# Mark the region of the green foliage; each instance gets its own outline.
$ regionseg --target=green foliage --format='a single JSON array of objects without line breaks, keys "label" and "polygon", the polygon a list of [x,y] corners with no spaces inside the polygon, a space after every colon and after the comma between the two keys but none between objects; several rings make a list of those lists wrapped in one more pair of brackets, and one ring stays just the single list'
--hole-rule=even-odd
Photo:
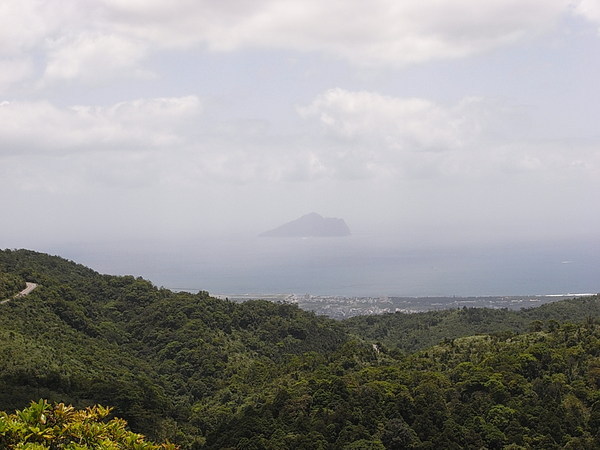
[{"label": "green foliage", "polygon": [[11,298],[20,291],[25,288],[25,283],[23,279],[19,276],[14,274],[6,273],[2,273],[2,267],[0,264],[0,301]]},{"label": "green foliage", "polygon": [[63,403],[51,405],[41,399],[38,403],[32,402],[29,407],[11,414],[0,412],[0,447],[4,449],[27,449],[52,450],[56,449],[75,450],[93,449],[120,450],[176,450],[176,446],[172,444],[163,444],[157,445],[146,441],[142,435],[126,430],[126,421],[116,418],[108,419],[111,410],[98,405],[81,410],[77,410],[71,406],[67,406]]}]

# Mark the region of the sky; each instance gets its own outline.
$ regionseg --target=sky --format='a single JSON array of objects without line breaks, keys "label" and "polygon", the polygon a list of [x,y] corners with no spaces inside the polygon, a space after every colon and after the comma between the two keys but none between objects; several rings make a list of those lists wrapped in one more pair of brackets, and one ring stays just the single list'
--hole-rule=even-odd
[{"label": "sky", "polygon": [[255,235],[310,212],[345,219],[354,233],[377,234],[438,244],[475,242],[492,243],[563,240],[597,241],[600,224],[600,1],[596,0],[329,0],[220,0],[2,0],[0,12],[0,248],[57,248],[64,244],[242,234]]}]

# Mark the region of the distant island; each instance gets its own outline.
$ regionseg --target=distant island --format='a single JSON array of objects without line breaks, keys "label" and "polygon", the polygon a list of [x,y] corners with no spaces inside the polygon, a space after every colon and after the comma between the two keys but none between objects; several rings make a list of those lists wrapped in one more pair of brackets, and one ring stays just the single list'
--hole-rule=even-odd
[{"label": "distant island", "polygon": [[325,218],[318,214],[313,212],[290,222],[284,224],[276,228],[260,234],[259,237],[341,237],[350,235],[351,233],[349,228],[343,219],[339,218]]}]

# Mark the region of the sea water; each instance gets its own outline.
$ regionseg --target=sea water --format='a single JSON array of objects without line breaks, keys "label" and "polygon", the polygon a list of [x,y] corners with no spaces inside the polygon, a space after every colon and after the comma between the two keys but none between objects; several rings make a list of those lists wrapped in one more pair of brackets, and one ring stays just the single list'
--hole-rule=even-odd
[{"label": "sea water", "polygon": [[600,291],[600,241],[578,241],[522,243],[506,243],[495,245],[428,245],[416,243],[397,243],[381,237],[353,236],[338,238],[265,238],[250,236],[219,237],[221,238],[110,242],[55,246],[50,251],[88,266],[102,273],[141,276],[152,281],[155,285],[177,290],[205,290],[213,294],[268,294],[285,293],[354,296],[464,296],[593,293]]}]

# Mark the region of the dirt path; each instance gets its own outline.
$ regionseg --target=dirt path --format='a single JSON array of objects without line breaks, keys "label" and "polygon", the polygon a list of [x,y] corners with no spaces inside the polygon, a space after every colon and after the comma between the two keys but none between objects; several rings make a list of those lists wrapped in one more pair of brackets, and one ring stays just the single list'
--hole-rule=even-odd
[{"label": "dirt path", "polygon": [[35,283],[30,282],[26,282],[26,288],[11,298],[0,301],[0,305],[8,302],[14,298],[17,298],[26,296],[34,290],[38,285]]}]

